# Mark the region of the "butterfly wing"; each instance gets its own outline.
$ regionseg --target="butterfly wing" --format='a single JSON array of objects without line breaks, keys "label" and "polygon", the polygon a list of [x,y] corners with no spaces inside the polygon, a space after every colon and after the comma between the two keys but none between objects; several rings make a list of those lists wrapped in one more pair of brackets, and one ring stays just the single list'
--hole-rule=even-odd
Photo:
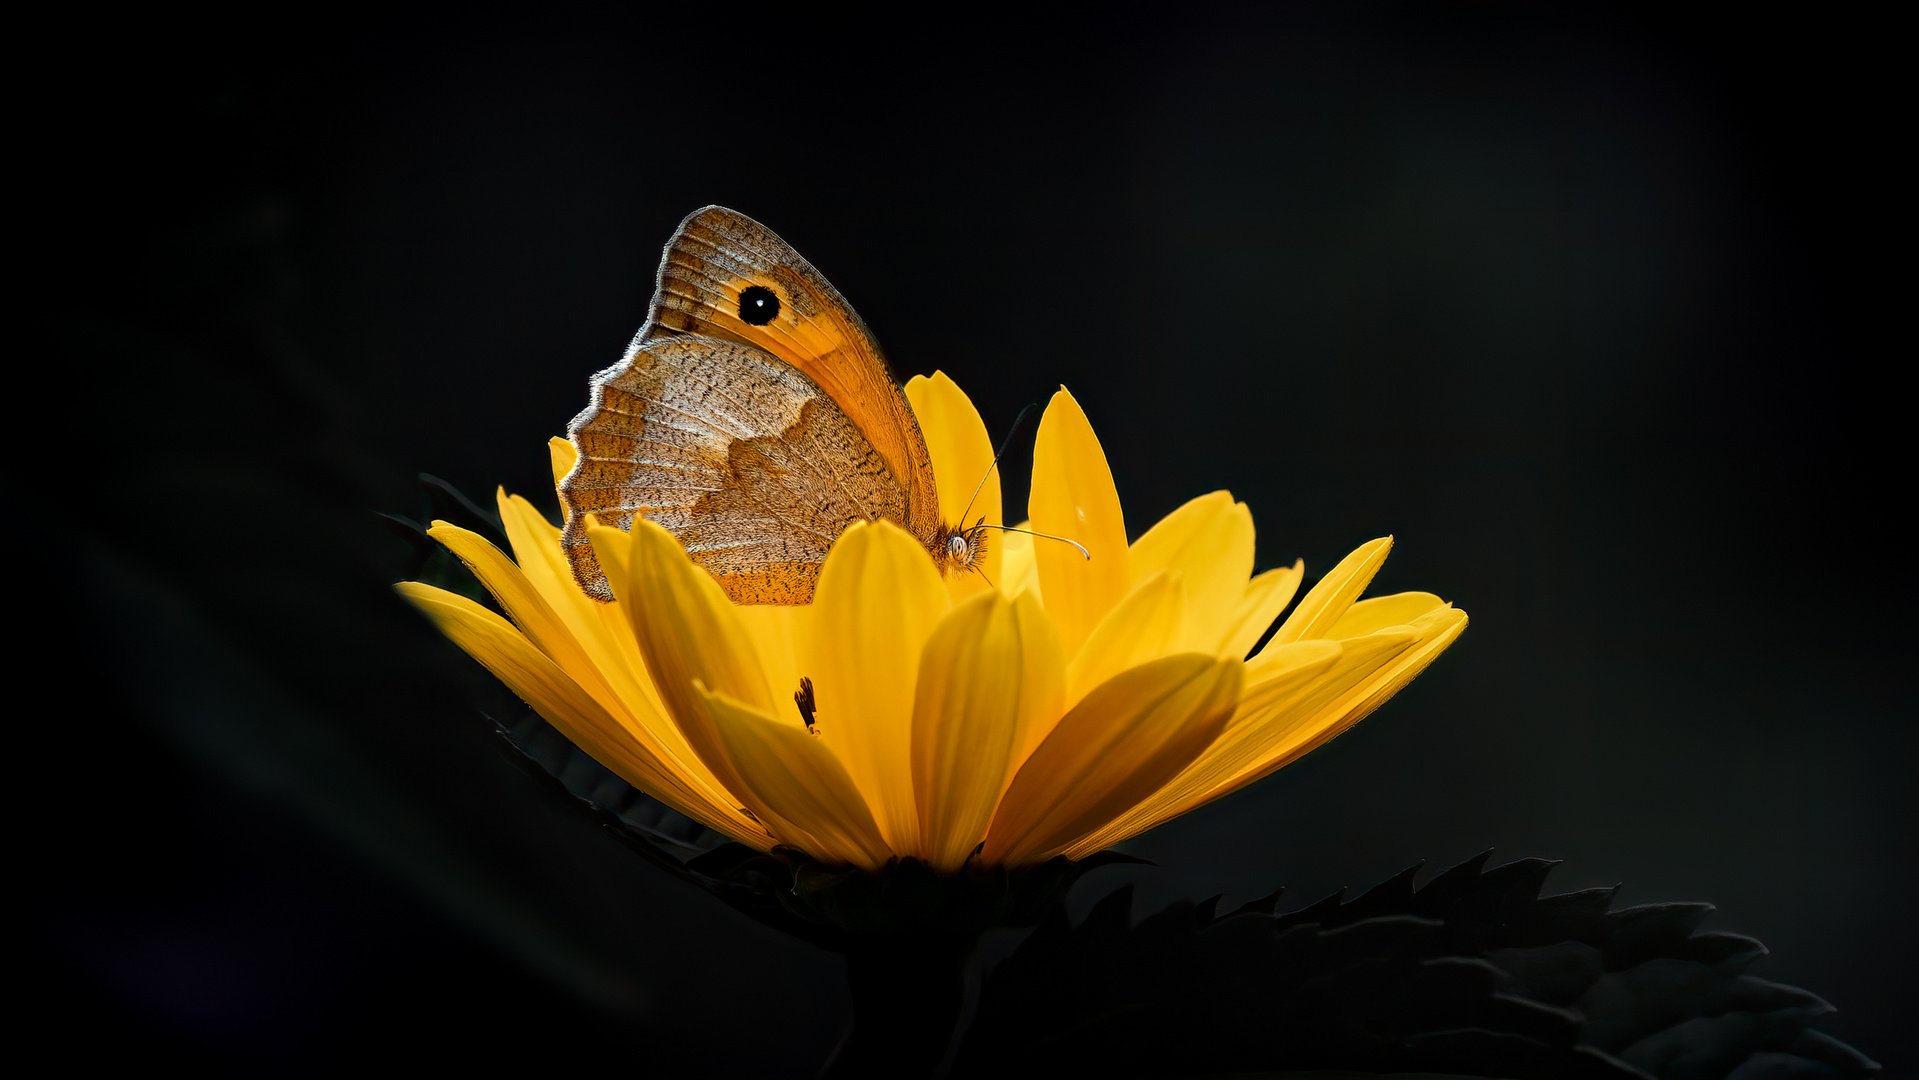
[{"label": "butterfly wing", "polygon": [[594,376],[591,405],[568,428],[581,459],[559,490],[568,517],[562,540],[581,588],[605,601],[612,595],[585,535],[586,514],[626,529],[639,513],[673,531],[694,559],[714,574],[735,602],[807,603],[828,547],[853,520],[891,518],[936,550],[942,543],[930,456],[913,412],[864,323],[829,282],[771,230],[731,210],[711,205],[685,218],[665,248],[648,319],[620,364]]},{"label": "butterfly wing", "polygon": [[807,603],[830,545],[854,520],[906,519],[907,493],[861,430],[815,380],[749,345],[705,336],[672,335],[638,343],[624,362],[594,377],[590,406],[568,428],[581,457],[560,488],[568,516],[561,542],[581,587],[603,601],[613,597],[585,533],[586,514],[625,529],[641,513],[674,533],[694,561],[711,572],[734,603]]},{"label": "butterfly wing", "polygon": [[906,492],[905,516],[895,518],[915,536],[931,542],[938,528],[938,501],[930,458],[916,418],[867,327],[837,290],[818,271],[771,230],[742,214],[710,205],[686,217],[665,248],[648,321],[640,334],[641,342],[679,334],[693,334],[751,345],[798,369],[816,383],[864,435]]}]

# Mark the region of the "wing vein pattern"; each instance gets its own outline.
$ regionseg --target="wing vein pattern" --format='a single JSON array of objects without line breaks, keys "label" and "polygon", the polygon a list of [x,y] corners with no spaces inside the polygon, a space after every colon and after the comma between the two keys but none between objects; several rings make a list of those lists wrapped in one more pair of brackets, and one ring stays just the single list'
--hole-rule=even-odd
[{"label": "wing vein pattern", "polygon": [[[831,284],[772,231],[730,210],[709,206],[685,218],[663,253],[648,319],[621,362],[593,376],[590,403],[568,428],[579,459],[560,487],[567,519],[561,539],[576,579],[589,596],[614,599],[586,535],[589,521],[627,529],[641,515],[669,530],[736,603],[810,602],[818,572],[833,541],[855,520],[893,519],[933,548],[941,543],[930,457],[916,419],[863,322]],[[745,317],[741,294],[749,288],[768,289],[779,302]]]}]

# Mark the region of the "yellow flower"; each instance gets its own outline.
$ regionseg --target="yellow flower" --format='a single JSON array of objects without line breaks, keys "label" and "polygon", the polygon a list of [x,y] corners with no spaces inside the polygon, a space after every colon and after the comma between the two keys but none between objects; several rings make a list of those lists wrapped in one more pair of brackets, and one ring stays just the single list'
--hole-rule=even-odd
[{"label": "yellow flower", "polygon": [[[415,582],[397,586],[449,636],[584,751],[636,787],[687,816],[760,851],[788,844],[827,864],[877,869],[896,856],[917,857],[944,874],[959,871],[975,854],[984,866],[1024,867],[1060,855],[1079,859],[1255,781],[1329,740],[1389,698],[1462,632],[1467,616],[1429,593],[1358,599],[1390,548],[1389,538],[1361,545],[1313,588],[1257,654],[1246,654],[1292,599],[1304,572],[1300,564],[1255,576],[1252,516],[1223,490],[1191,500],[1130,544],[1104,452],[1078,404],[1063,388],[1052,400],[1037,431],[1030,508],[1032,528],[1077,539],[1088,551],[1008,533],[977,573],[941,578],[922,546],[891,521],[853,525],[834,544],[810,606],[735,607],[665,531],[649,522],[591,532],[617,601],[600,605],[575,587],[554,528],[522,497],[498,496],[513,561],[474,533],[440,522],[430,532],[474,571],[512,621],[456,594]],[[993,453],[977,411],[950,378],[936,373],[905,388],[928,440],[946,520],[957,520]],[[817,711],[811,732],[792,699],[803,675],[814,686]],[[558,438],[550,445],[556,483],[573,465],[573,448]],[[998,522],[998,480],[991,481],[975,510]]]}]

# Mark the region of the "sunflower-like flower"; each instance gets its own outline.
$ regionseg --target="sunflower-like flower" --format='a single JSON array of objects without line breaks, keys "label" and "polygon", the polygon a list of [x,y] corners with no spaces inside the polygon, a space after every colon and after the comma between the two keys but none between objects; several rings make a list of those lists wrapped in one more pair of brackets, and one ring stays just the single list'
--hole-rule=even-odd
[{"label": "sunflower-like flower", "polygon": [[[617,601],[596,603],[574,584],[554,526],[520,496],[498,495],[513,560],[470,531],[439,522],[429,532],[475,572],[512,621],[462,596],[412,581],[398,587],[448,635],[579,747],[645,794],[761,852],[786,844],[827,865],[879,869],[895,857],[916,857],[940,873],[1085,857],[1264,777],[1347,729],[1405,685],[1464,630],[1466,615],[1432,594],[1413,592],[1358,600],[1390,548],[1390,538],[1365,543],[1318,581],[1257,653],[1248,654],[1297,593],[1302,564],[1255,575],[1251,513],[1223,490],[1191,500],[1130,543],[1106,455],[1078,403],[1063,389],[1051,400],[1037,432],[1029,509],[1032,529],[1073,538],[1088,551],[1012,533],[988,551],[979,572],[942,577],[921,544],[890,521],[852,525],[831,548],[810,606],[735,606],[662,527],[637,519],[630,532],[596,526],[591,539]],[[998,524],[1000,495],[985,428],[970,400],[942,373],[905,387],[930,449],[945,520],[961,520],[976,477],[989,475],[972,512]],[[551,441],[555,483],[574,465],[571,445]]]}]

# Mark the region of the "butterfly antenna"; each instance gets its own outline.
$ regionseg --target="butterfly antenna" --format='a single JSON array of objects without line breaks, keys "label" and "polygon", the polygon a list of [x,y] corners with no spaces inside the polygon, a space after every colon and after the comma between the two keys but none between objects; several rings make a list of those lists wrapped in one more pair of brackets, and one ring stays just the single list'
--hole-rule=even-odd
[{"label": "butterfly antenna", "polygon": [[1008,532],[1019,533],[1036,537],[1050,539],[1066,543],[1076,548],[1086,559],[1090,561],[1090,553],[1084,546],[1073,540],[1060,536],[1038,532],[1031,530],[992,524],[984,524],[978,527],[998,529]]},{"label": "butterfly antenna", "polygon": [[988,469],[977,486],[964,511],[957,518],[962,523],[970,512],[985,484],[997,467],[999,461],[1010,445],[1012,439],[1025,419],[1036,407],[1033,402],[1023,408],[1014,421]]}]

